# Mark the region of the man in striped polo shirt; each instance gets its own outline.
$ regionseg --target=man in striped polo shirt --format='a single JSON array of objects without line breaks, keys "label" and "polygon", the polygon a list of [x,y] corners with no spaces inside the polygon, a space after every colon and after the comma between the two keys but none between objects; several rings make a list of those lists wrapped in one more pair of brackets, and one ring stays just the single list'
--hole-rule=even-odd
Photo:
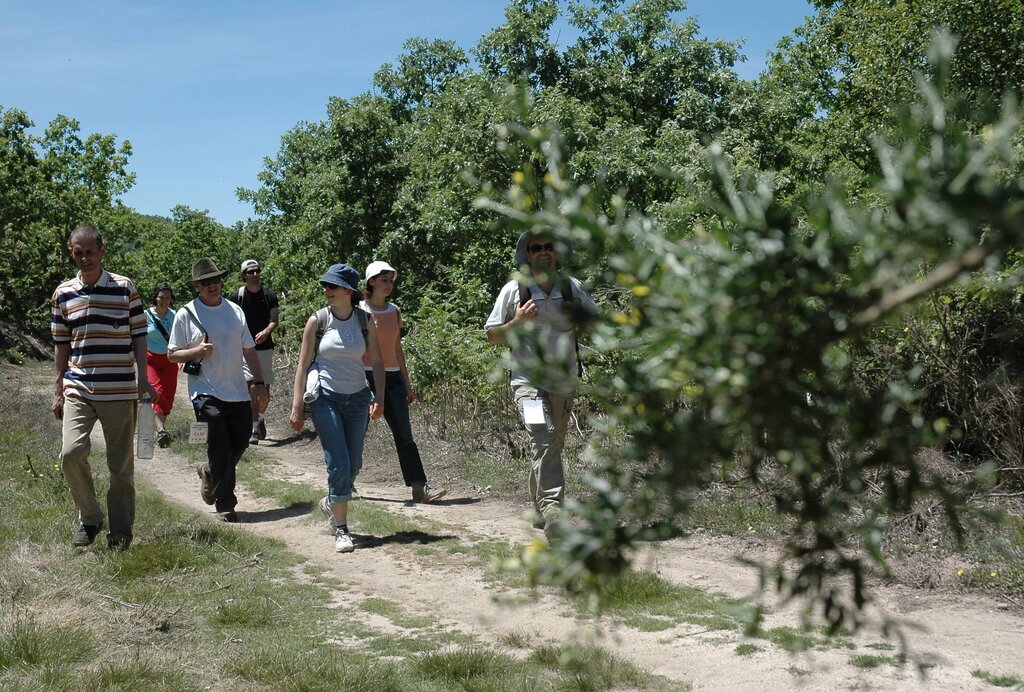
[{"label": "man in striped polo shirt", "polygon": [[98,420],[104,432],[110,481],[106,504],[109,520],[108,547],[126,550],[131,543],[135,509],[133,434],[136,417],[136,402],[142,393],[157,397],[147,378],[146,323],[140,298],[130,279],[104,270],[102,263],[107,250],[97,229],[82,225],[72,231],[69,241],[70,254],[80,273],[56,287],[52,301],[51,331],[55,346],[56,387],[51,411],[63,422],[61,458],[63,472],[80,515],[80,525],[72,538],[72,546],[90,546],[102,527],[105,517],[97,499],[88,458],[91,449],[90,433]]}]

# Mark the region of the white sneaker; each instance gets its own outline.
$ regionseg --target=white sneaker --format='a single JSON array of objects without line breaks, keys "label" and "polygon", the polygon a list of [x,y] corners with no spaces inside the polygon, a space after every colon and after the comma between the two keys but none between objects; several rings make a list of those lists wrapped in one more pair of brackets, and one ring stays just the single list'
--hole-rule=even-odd
[{"label": "white sneaker", "polygon": [[339,553],[349,553],[354,551],[354,545],[350,535],[344,529],[338,528],[335,531],[335,550]]},{"label": "white sneaker", "polygon": [[335,528],[333,513],[333,511],[328,502],[329,497],[324,496],[319,502],[319,508],[320,508],[332,529]]}]

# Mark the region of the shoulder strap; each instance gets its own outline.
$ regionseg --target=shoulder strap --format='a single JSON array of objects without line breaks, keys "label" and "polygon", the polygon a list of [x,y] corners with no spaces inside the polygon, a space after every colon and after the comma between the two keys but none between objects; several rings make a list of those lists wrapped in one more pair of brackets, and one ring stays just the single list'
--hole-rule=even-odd
[{"label": "shoulder strap", "polygon": [[524,283],[520,282],[518,285],[519,295],[519,307],[523,306],[529,301],[531,297],[531,293],[528,285]]},{"label": "shoulder strap", "polygon": [[317,321],[317,326],[315,334],[313,361],[315,362],[318,355],[320,344],[329,323],[328,306],[317,310],[314,314]]},{"label": "shoulder strap", "polygon": [[170,340],[170,336],[159,317],[155,313],[151,307],[146,310],[147,315],[152,319],[154,325],[162,335],[169,343]]},{"label": "shoulder strap", "polygon": [[364,340],[364,341],[368,338],[368,334],[367,313],[361,308],[357,306],[354,306],[353,310],[357,313],[357,317]]},{"label": "shoulder strap", "polygon": [[190,303],[186,303],[183,308],[195,322],[204,335],[208,337],[208,333],[207,331],[191,308],[189,307]]},{"label": "shoulder strap", "polygon": [[[564,305],[574,302],[572,279],[566,274],[558,274],[561,278],[561,287]],[[578,376],[582,379],[583,373],[583,368],[582,361],[580,357],[580,351],[578,335],[578,330],[574,323],[573,331],[575,351],[576,355]],[[576,315],[573,316],[575,322]]]}]

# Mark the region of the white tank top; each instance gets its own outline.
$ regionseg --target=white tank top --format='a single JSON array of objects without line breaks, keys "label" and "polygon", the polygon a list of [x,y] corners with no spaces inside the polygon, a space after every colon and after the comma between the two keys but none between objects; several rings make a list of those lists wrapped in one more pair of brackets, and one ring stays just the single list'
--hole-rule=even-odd
[{"label": "white tank top", "polygon": [[355,314],[356,307],[347,320],[340,320],[328,309],[330,320],[321,340],[316,360],[320,374],[321,386],[335,393],[342,394],[353,394],[367,387],[365,373],[362,360],[366,347],[358,319]]}]

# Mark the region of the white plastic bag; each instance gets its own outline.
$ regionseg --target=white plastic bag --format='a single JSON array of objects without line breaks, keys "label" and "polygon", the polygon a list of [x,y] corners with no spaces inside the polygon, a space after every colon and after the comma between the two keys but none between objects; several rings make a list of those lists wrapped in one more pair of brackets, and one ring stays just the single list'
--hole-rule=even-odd
[{"label": "white plastic bag", "polygon": [[320,394],[320,378],[318,368],[314,361],[307,372],[305,387],[305,391],[303,395],[303,402],[308,405],[317,399]]}]

